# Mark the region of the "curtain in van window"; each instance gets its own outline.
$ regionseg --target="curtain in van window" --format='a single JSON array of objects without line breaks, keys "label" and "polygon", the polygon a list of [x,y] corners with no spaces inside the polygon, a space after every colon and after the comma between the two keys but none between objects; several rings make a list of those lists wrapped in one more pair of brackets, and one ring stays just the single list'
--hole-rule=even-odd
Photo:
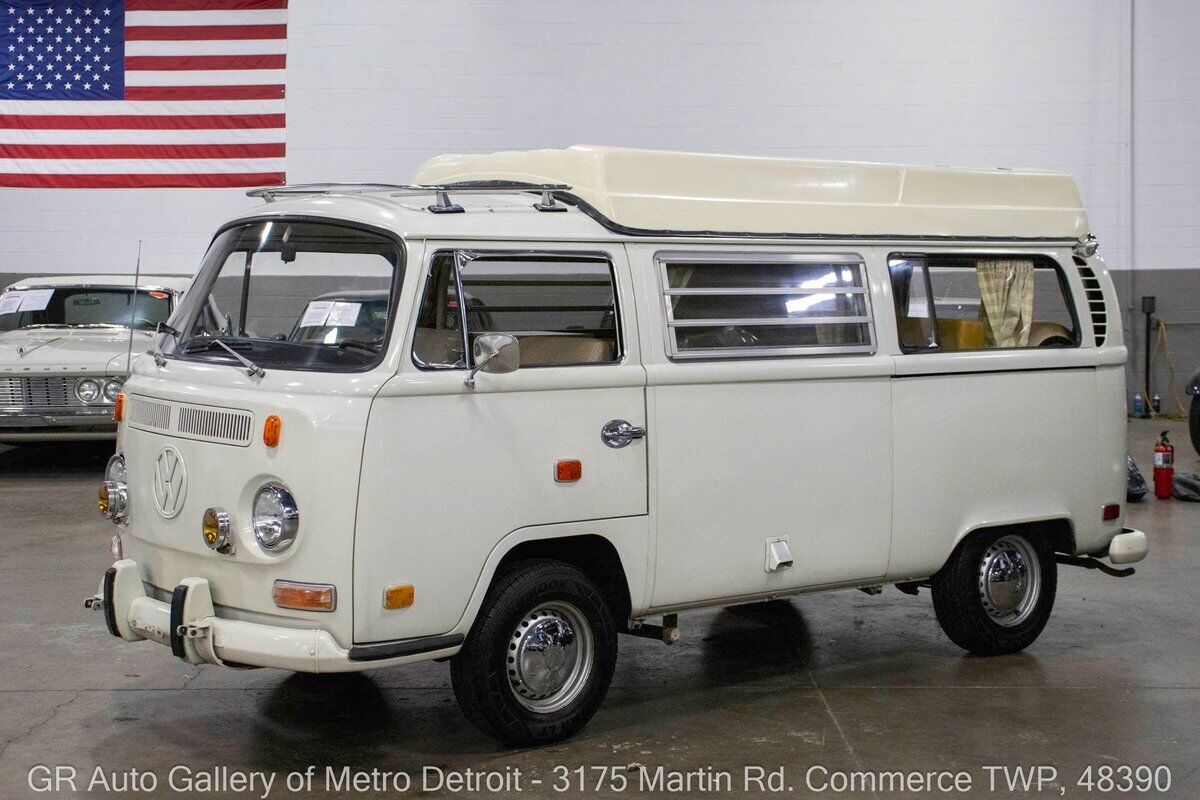
[{"label": "curtain in van window", "polygon": [[987,326],[992,348],[1027,347],[1033,313],[1034,281],[1033,276],[1034,266],[1032,261],[1017,259],[981,259],[977,265],[977,276],[981,299],[980,318]]}]

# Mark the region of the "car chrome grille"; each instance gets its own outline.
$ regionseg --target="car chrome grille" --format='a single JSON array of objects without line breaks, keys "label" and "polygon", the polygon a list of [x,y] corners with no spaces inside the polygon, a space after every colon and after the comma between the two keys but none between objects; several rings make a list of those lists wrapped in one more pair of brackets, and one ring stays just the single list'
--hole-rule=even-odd
[{"label": "car chrome grille", "polygon": [[128,400],[127,422],[132,428],[159,433],[164,433],[184,438],[245,447],[250,444],[254,427],[254,416],[252,412],[242,410],[217,408],[161,401],[132,395]]},{"label": "car chrome grille", "polygon": [[15,407],[44,409],[53,408],[79,408],[85,405],[75,396],[74,385],[77,378],[72,375],[62,377],[16,377],[0,378],[0,407],[17,408]]}]

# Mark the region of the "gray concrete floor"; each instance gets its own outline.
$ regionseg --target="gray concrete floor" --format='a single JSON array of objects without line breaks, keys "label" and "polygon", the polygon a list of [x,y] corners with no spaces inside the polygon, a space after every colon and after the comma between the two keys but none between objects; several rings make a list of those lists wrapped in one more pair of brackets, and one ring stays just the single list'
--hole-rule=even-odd
[{"label": "gray concrete floor", "polygon": [[[94,512],[94,497],[108,448],[55,445],[0,453],[0,798],[110,795],[85,789],[94,769],[154,771],[159,787],[138,797],[173,797],[167,773],[176,764],[207,770],[214,765],[279,773],[271,797],[294,797],[282,784],[288,772],[317,764],[319,797],[368,797],[374,792],[322,791],[324,766],[410,771],[419,780],[422,768],[523,771],[522,797],[580,796],[578,791],[553,792],[554,766],[611,765],[632,778],[631,763],[677,770],[709,768],[734,772],[734,796],[764,796],[740,791],[743,765],[783,768],[791,796],[806,796],[805,773],[813,764],[835,770],[968,770],[975,789],[960,796],[1015,796],[988,788],[986,766],[1056,766],[1059,780],[1043,796],[1089,796],[1075,782],[1087,765],[1168,765],[1174,780],[1167,797],[1200,798],[1200,583],[1200,505],[1149,499],[1129,509],[1128,523],[1148,531],[1153,554],[1126,580],[1063,566],[1054,616],[1038,642],[1022,654],[990,659],[967,657],[941,635],[926,592],[912,598],[889,587],[877,598],[854,591],[805,596],[786,602],[682,616],[683,642],[672,648],[623,636],[617,674],[605,704],[583,734],[560,746],[508,752],[476,732],[459,713],[449,687],[448,665],[431,663],[346,677],[310,677],[269,670],[245,671],[186,666],[155,643],[121,644],[107,635],[99,616],[81,608],[107,564],[108,527]],[[1200,472],[1181,423],[1134,422],[1130,448],[1149,478],[1152,439],[1163,426],[1173,430],[1180,469]],[[35,795],[26,782],[33,765],[73,765],[79,772],[78,791]],[[913,793],[845,792],[842,797],[902,797]],[[205,797],[256,797],[261,792],[216,791]],[[655,796],[694,797],[701,792],[662,792]]]}]

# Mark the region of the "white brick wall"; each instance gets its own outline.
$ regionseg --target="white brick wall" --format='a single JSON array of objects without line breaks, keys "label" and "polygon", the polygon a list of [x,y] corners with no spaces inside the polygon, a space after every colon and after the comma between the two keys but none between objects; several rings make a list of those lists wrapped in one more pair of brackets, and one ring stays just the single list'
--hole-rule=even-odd
[{"label": "white brick wall", "polygon": [[[1196,267],[1200,173],[1200,4],[1190,0],[812,0],[735,2],[707,0],[563,0],[555,4],[528,0],[293,0],[290,17],[287,168],[290,180],[407,180],[417,162],[434,153],[595,143],[756,154],[1064,169],[1076,175],[1111,266],[1128,268],[1131,218],[1140,267]],[[0,190],[0,273],[131,270],[137,239],[144,239],[144,270],[190,272],[220,219],[250,202],[235,190],[94,191]],[[1130,51],[1135,52],[1133,90],[1134,215],[1130,215]]]}]

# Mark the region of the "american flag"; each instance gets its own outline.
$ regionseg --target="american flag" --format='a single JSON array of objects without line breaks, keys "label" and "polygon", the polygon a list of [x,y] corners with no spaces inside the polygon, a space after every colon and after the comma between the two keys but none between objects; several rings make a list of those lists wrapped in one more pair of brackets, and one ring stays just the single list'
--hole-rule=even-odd
[{"label": "american flag", "polygon": [[287,0],[0,0],[0,187],[99,188],[236,187],[284,183],[285,79]]}]

